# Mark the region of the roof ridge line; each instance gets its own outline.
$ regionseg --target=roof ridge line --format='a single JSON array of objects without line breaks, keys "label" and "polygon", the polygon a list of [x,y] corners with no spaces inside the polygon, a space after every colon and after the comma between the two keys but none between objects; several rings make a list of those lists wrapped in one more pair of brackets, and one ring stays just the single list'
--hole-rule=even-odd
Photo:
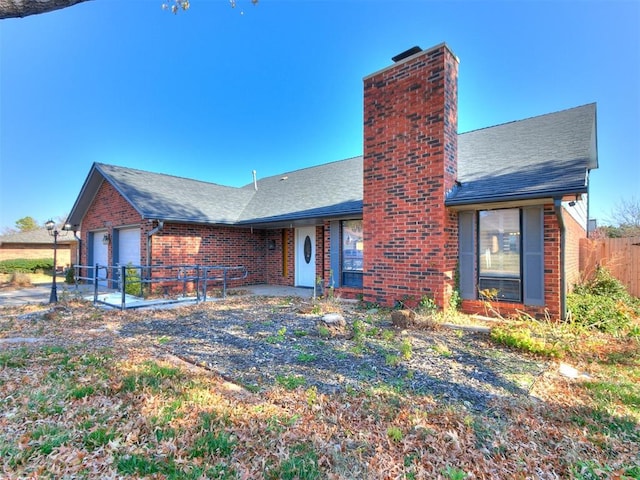
[{"label": "roof ridge line", "polygon": [[[357,155],[343,159],[326,162],[315,165],[311,165],[297,169],[279,173],[272,175],[256,179],[259,181],[264,180],[271,178],[287,176],[287,175],[306,170],[322,167],[333,164],[350,160],[352,160],[363,157],[363,153],[359,155]],[[253,181],[238,188],[246,188],[250,186],[253,188]]]},{"label": "roof ridge line", "polygon": [[190,181],[209,185],[213,185],[221,187],[234,189],[239,190],[244,187],[236,187],[219,183],[212,182],[184,176],[165,173],[158,172],[136,168],[122,166],[118,165],[99,162],[96,162],[94,165],[99,166],[113,167],[119,169],[133,171],[142,173],[175,178],[181,180],[186,180]]},{"label": "roof ridge line", "polygon": [[598,103],[594,102],[590,102],[582,105],[567,108],[551,112],[543,113],[545,114],[534,115],[516,120],[513,120],[475,129],[460,133],[458,131],[458,136],[502,126],[509,125],[525,121],[557,114],[593,105],[595,106]]}]

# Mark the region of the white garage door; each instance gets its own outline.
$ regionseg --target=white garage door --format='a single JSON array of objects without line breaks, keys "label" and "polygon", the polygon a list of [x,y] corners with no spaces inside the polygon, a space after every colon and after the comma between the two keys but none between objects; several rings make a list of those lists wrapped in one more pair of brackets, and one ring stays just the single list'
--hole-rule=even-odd
[{"label": "white garage door", "polygon": [[[93,232],[92,254],[92,266],[95,266],[97,264],[104,266],[108,265],[108,245],[103,243],[103,239],[105,232]],[[99,269],[97,276],[99,280],[102,280],[106,279],[107,273],[107,269]],[[106,282],[100,281],[101,285],[105,285]]]},{"label": "white garage door", "polygon": [[126,265],[130,263],[133,265],[137,266],[141,264],[140,255],[140,229],[138,228],[119,229],[118,236],[118,256],[117,263],[121,265]]}]

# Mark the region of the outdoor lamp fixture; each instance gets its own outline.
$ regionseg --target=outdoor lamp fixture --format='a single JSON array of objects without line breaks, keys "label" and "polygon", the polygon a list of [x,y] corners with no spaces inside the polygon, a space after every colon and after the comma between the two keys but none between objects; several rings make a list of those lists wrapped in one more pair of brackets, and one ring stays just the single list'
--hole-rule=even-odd
[{"label": "outdoor lamp fixture", "polygon": [[60,232],[56,227],[56,223],[52,220],[48,220],[45,224],[46,229],[50,235],[54,237],[54,249],[53,272],[53,280],[52,287],[50,295],[49,303],[58,303],[57,294],[56,276],[57,256],[57,245],[58,235],[66,236],[73,227],[69,224],[64,224]]},{"label": "outdoor lamp fixture", "polygon": [[108,245],[110,241],[111,238],[109,233],[106,233],[103,235],[102,242],[104,245]]}]

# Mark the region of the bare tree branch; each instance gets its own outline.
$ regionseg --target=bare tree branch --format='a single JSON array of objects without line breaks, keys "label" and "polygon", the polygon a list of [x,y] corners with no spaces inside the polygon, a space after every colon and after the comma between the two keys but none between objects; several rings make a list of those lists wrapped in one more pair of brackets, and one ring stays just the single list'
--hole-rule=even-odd
[{"label": "bare tree branch", "polygon": [[0,19],[13,18],[20,18],[32,15],[45,13],[72,6],[90,0],[0,0]]},{"label": "bare tree branch", "polygon": [[622,236],[633,236],[640,235],[640,200],[633,197],[626,199],[621,199],[619,203],[617,203],[611,213],[612,224],[616,225],[621,237]]},{"label": "bare tree branch", "polygon": [[[0,0],[0,19],[15,18],[25,17],[31,15],[46,13],[52,11],[69,7],[90,0]],[[175,13],[181,10],[188,10],[190,6],[190,0],[167,0],[160,4],[163,8]],[[237,0],[229,0],[232,8],[236,8]],[[250,0],[253,5],[257,5],[260,0]]]}]

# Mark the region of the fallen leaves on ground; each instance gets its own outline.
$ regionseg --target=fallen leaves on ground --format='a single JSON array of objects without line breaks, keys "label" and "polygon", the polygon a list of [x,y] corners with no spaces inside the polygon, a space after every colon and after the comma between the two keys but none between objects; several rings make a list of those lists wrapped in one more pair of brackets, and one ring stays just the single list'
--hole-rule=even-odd
[{"label": "fallen leaves on ground", "polygon": [[[612,372],[586,359],[576,367],[590,371],[592,383],[561,378],[552,369],[536,382],[529,399],[496,400],[486,412],[478,413],[459,405],[442,405],[430,396],[382,389],[326,395],[305,387],[289,390],[279,387],[255,394],[209,372],[166,353],[155,337],[120,338],[118,331],[125,322],[144,321],[151,313],[142,311],[123,312],[102,310],[85,303],[69,303],[55,307],[31,306],[0,310],[0,338],[21,338],[23,342],[0,344],[0,461],[3,478],[88,478],[339,479],[640,478],[640,405],[631,401],[618,405],[613,395],[605,412],[594,398],[595,382]],[[623,353],[633,378],[639,381],[638,345],[621,343],[610,346],[610,355]],[[193,311],[185,307],[153,313],[169,317],[187,316]],[[632,386],[627,395],[640,397]],[[247,299],[236,299],[235,308]],[[223,302],[211,308],[225,308]]]}]

